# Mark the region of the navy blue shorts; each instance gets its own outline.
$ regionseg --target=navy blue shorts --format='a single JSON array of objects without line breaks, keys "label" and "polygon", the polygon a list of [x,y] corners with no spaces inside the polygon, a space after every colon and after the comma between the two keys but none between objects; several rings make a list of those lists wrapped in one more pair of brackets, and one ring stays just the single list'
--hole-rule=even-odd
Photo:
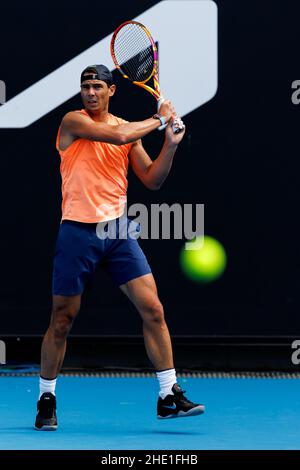
[{"label": "navy blue shorts", "polygon": [[[60,226],[55,251],[52,288],[54,295],[61,295],[70,296],[82,293],[87,283],[91,283],[95,270],[99,266],[107,272],[118,286],[122,285],[131,280],[151,272],[148,262],[136,238],[120,236],[121,230],[119,222],[117,218],[113,236],[105,237],[110,230],[107,223],[97,224],[63,220]],[[123,227],[125,219],[126,231],[135,222],[123,217]],[[138,227],[136,223],[134,228],[138,233]]]}]

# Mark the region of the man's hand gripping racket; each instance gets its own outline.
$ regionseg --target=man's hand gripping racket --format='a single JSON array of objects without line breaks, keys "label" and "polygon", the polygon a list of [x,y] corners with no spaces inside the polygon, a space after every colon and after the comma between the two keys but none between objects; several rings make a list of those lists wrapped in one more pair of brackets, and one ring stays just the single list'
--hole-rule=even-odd
[{"label": "man's hand gripping racket", "polygon": [[[122,75],[133,83],[143,88],[152,94],[156,98],[159,111],[164,100],[160,88],[158,77],[158,54],[156,45],[150,33],[145,26],[138,22],[134,21],[127,21],[119,26],[113,34],[110,47],[112,58],[116,67]],[[184,130],[185,126],[179,116],[173,117],[172,128],[174,133],[178,133]],[[153,88],[146,84],[153,77]],[[158,129],[163,130],[169,123],[164,123]]]}]

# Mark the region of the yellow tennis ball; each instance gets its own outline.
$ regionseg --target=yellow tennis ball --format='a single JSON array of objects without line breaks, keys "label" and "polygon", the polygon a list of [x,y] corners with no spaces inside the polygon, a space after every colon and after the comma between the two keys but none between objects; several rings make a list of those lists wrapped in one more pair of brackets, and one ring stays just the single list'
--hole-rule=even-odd
[{"label": "yellow tennis ball", "polygon": [[221,243],[209,236],[205,236],[201,237],[197,237],[194,241],[189,243],[189,249],[184,246],[180,254],[180,263],[183,271],[187,277],[194,281],[201,282],[210,282],[215,280],[221,276],[226,268],[227,258],[225,250]]}]

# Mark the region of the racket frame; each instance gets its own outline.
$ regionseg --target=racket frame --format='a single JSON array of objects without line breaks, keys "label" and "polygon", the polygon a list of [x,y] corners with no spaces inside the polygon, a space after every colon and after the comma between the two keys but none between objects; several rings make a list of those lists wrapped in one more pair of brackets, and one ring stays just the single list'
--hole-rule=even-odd
[{"label": "racket frame", "polygon": [[[159,83],[158,70],[158,51],[154,40],[151,34],[147,28],[141,23],[134,20],[130,20],[121,24],[114,32],[111,41],[110,46],[110,50],[111,56],[116,67],[122,75],[122,76],[130,81],[134,84],[143,88],[150,93],[156,98],[157,102],[157,109],[159,109],[164,99],[162,95]],[[146,80],[142,81],[134,81],[130,79],[122,69],[123,68],[119,65],[114,52],[114,46],[116,37],[119,31],[127,24],[135,24],[142,28],[148,37],[150,41],[152,47],[153,55],[153,59],[154,63],[152,72]],[[153,88],[146,84],[152,77],[153,79],[154,88]],[[173,132],[175,133],[180,132],[176,126],[172,125]],[[159,126],[158,130],[162,130],[166,128],[167,124]]]},{"label": "racket frame", "polygon": [[[122,23],[114,32],[111,41],[110,50],[113,61],[116,67],[123,76],[124,78],[129,79],[132,83],[145,89],[149,92],[155,97],[158,102],[163,100],[158,79],[158,51],[155,43],[149,31],[143,24],[133,20]],[[154,62],[153,69],[151,73],[147,79],[143,81],[134,81],[129,78],[122,69],[122,68],[118,63],[115,55],[114,50],[115,39],[119,31],[127,24],[135,24],[142,28],[147,35],[150,41],[153,52],[153,56]],[[146,84],[153,77],[154,89]]]}]

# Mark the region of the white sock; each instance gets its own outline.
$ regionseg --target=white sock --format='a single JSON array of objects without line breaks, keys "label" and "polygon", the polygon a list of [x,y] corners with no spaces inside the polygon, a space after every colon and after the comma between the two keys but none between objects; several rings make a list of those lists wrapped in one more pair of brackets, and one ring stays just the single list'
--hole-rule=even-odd
[{"label": "white sock", "polygon": [[168,395],[173,395],[172,388],[173,385],[177,382],[176,377],[176,373],[175,369],[167,369],[167,370],[156,372],[160,387],[159,396],[163,399]]},{"label": "white sock", "polygon": [[39,400],[43,393],[51,393],[54,395],[55,395],[55,391],[56,383],[57,379],[47,379],[40,377],[39,382],[40,393],[39,394]]}]

